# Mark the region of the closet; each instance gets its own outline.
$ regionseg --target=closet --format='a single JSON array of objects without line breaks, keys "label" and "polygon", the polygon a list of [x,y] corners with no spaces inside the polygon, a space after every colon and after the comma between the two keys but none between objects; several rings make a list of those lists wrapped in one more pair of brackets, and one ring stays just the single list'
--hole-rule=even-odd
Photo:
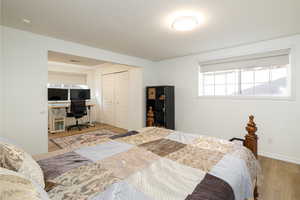
[{"label": "closet", "polygon": [[103,74],[102,77],[102,121],[107,124],[115,126],[121,128],[128,129],[128,106],[129,100],[128,102],[129,94],[129,71],[124,71],[122,72],[113,73],[107,74]]}]

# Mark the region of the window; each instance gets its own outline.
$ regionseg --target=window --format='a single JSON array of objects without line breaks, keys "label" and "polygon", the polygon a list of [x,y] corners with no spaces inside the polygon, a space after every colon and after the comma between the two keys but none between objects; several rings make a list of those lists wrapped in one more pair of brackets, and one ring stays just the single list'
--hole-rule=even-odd
[{"label": "window", "polygon": [[290,90],[289,86],[290,80],[289,72],[290,68],[289,59],[289,50],[280,50],[282,51],[271,52],[264,54],[258,54],[245,57],[241,57],[221,60],[210,62],[200,64],[199,81],[199,96],[258,96],[285,97],[290,96]]},{"label": "window", "polygon": [[61,84],[55,83],[57,84],[49,83],[47,85],[48,88],[56,88],[71,89],[89,89],[88,85],[80,84],[82,85],[78,84]]}]

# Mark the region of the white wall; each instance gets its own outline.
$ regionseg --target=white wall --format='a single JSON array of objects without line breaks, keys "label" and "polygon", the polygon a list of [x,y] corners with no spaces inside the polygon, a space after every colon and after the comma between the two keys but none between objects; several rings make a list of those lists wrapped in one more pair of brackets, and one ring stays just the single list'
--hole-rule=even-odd
[{"label": "white wall", "polygon": [[145,126],[145,116],[144,112],[145,108],[145,95],[142,76],[143,78],[143,69],[139,68],[131,68],[129,71],[129,109],[128,118],[129,124],[128,126],[130,130],[136,130],[140,129]]},{"label": "white wall", "polygon": [[[39,153],[47,152],[48,148],[47,131],[47,66],[47,56],[48,50],[59,52],[117,63],[142,67],[147,69],[152,66],[152,62],[134,57],[128,56],[69,42],[43,36],[6,27],[5,26],[3,32],[4,40],[4,70],[5,76],[4,81],[6,85],[4,103],[4,136],[14,140],[21,145],[28,151],[34,154]],[[144,80],[150,82],[152,77],[147,76]]]},{"label": "white wall", "polygon": [[[300,139],[299,125],[300,115],[300,81],[298,77],[300,77],[300,35],[257,43],[249,45],[190,56],[167,60],[156,63],[158,79],[160,84],[166,84],[175,85],[176,125],[176,129],[184,131],[215,136],[222,138],[229,139],[233,137],[243,137],[246,132],[244,128],[249,114],[254,114],[258,125],[259,147],[260,154],[276,158],[300,163],[300,149],[299,145]],[[292,48],[292,64],[294,100],[289,101],[267,100],[248,100],[204,98],[197,97],[198,85],[198,62],[261,52],[281,49]]]},{"label": "white wall", "polygon": [[3,44],[2,39],[2,26],[0,26],[0,137],[3,136],[3,114],[4,116],[3,109],[3,103],[4,105],[3,97],[4,83],[3,78],[4,80],[3,65],[3,59],[2,52],[3,54],[2,42]]},{"label": "white wall", "polygon": [[47,93],[47,52],[44,44],[43,37],[37,36],[30,33],[22,32],[4,27],[4,60],[5,86],[4,121],[4,136],[13,140],[31,153],[36,153],[47,152],[48,145],[47,136],[47,103],[46,99]]},{"label": "white wall", "polygon": [[3,109],[3,103],[4,105],[3,96],[4,83],[3,79],[4,77],[3,66],[3,55],[2,57],[3,51],[3,42],[2,25],[1,27],[2,21],[2,0],[0,0],[0,138],[3,134],[3,114],[4,116]]},{"label": "white wall", "polygon": [[48,71],[48,83],[56,84],[60,84],[83,85],[87,85],[87,76],[86,74],[82,74],[63,72]]}]

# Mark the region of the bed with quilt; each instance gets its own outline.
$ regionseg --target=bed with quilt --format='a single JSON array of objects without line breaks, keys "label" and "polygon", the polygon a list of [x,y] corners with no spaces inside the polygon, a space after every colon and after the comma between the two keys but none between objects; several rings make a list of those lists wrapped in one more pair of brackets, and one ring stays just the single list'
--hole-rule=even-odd
[{"label": "bed with quilt", "polygon": [[[161,128],[149,127],[133,132],[106,137],[100,140],[78,146],[74,146],[34,157],[38,164],[42,172],[44,183],[40,183],[42,178],[37,175],[30,177],[24,175],[24,178],[29,178],[34,184],[47,191],[47,194],[37,192],[36,199],[46,199],[45,195],[54,200],[167,200],[242,200],[253,197],[253,192],[260,175],[260,167],[253,153],[247,148],[242,145],[219,139],[196,134],[190,134]],[[25,172],[18,167],[14,167],[16,172]]]}]

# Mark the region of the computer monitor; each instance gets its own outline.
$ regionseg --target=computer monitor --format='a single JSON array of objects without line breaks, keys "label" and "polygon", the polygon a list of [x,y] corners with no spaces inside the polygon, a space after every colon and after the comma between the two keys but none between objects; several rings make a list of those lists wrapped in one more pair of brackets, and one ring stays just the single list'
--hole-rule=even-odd
[{"label": "computer monitor", "polygon": [[68,100],[68,89],[64,89],[52,88],[48,88],[48,101],[64,101]]},{"label": "computer monitor", "polygon": [[73,100],[87,100],[91,98],[90,95],[90,89],[71,89],[70,92],[70,99]]}]

